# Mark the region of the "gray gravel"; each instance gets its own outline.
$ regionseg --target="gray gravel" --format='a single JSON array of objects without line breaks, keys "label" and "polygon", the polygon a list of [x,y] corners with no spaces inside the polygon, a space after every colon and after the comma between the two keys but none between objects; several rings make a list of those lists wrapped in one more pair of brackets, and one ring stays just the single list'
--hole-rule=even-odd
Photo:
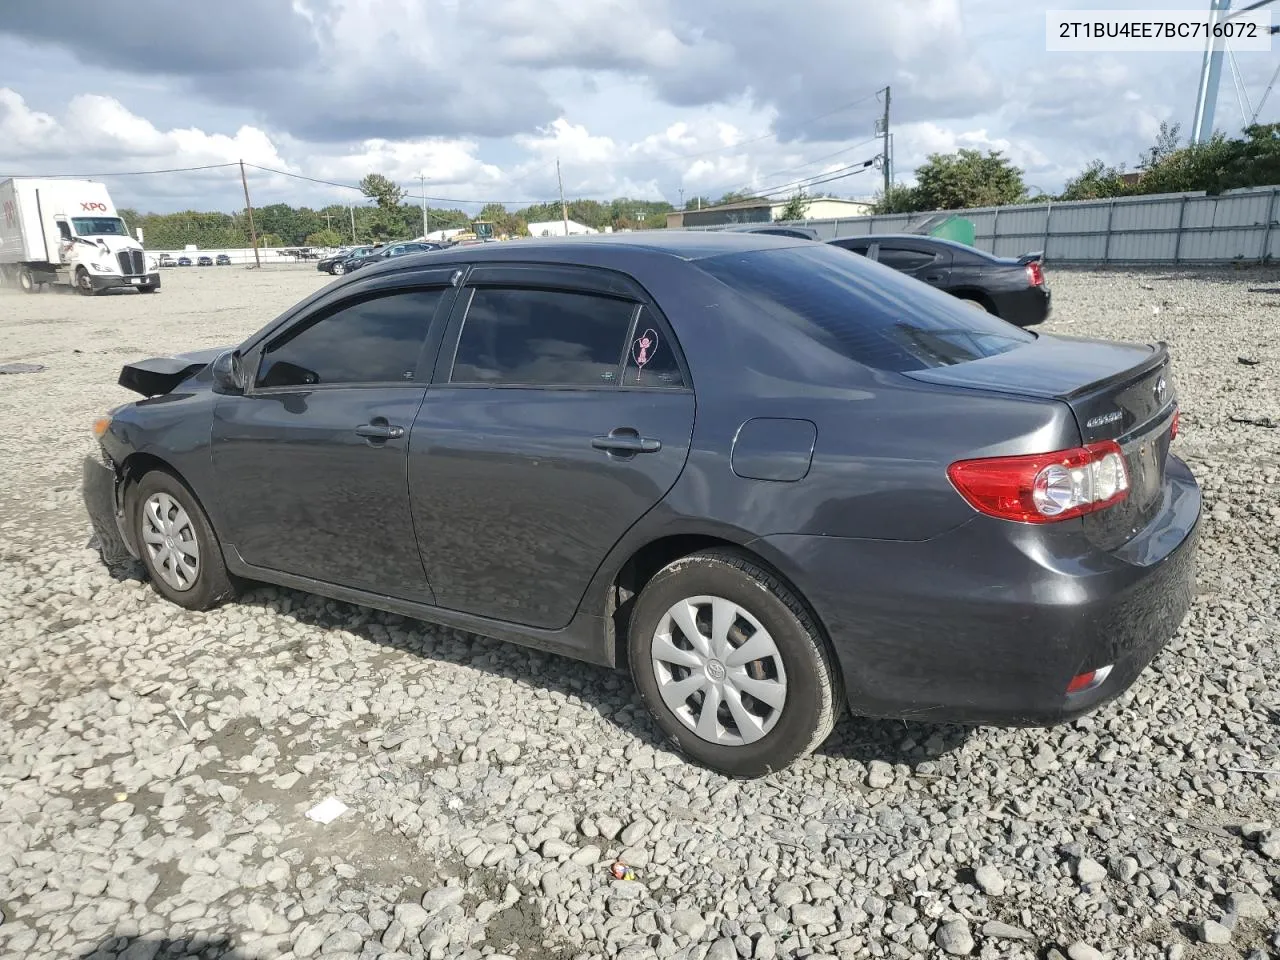
[{"label": "gray gravel", "polygon": [[[1170,341],[1184,408],[1178,449],[1205,486],[1207,513],[1198,596],[1179,636],[1127,696],[1093,716],[1051,731],[952,728],[845,719],[815,756],[765,781],[737,783],[685,763],[665,748],[624,675],[337,603],[262,586],[214,613],[192,614],[165,603],[131,572],[108,574],[90,548],[77,483],[91,418],[129,396],[113,383],[123,360],[236,340],[325,281],[312,271],[168,271],[158,298],[0,295],[0,362],[43,363],[44,370],[0,379],[0,957],[539,958],[1052,957],[1263,957],[1280,947],[1280,686],[1276,652],[1280,527],[1280,431],[1236,420],[1280,421],[1280,275],[1245,270],[1208,276],[1050,271],[1059,333]],[[311,806],[333,795],[351,808],[326,826],[305,817]],[[637,879],[613,880],[609,866],[621,857]]]}]

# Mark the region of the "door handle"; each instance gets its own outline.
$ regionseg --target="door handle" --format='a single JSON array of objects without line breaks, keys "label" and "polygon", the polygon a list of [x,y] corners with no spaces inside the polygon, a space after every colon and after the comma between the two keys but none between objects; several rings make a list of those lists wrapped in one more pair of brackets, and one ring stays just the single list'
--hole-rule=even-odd
[{"label": "door handle", "polygon": [[398,439],[404,435],[404,427],[390,424],[385,418],[376,418],[369,423],[360,425],[355,428],[356,435],[372,440],[379,440]]},{"label": "door handle", "polygon": [[938,274],[932,274],[924,276],[924,280],[928,282],[938,282],[942,280],[942,275]]},{"label": "door handle", "polygon": [[606,436],[599,436],[592,438],[591,445],[596,449],[604,450],[612,454],[631,455],[639,453],[650,453],[659,452],[662,446],[660,440],[639,436],[637,432],[629,428],[618,428]]}]

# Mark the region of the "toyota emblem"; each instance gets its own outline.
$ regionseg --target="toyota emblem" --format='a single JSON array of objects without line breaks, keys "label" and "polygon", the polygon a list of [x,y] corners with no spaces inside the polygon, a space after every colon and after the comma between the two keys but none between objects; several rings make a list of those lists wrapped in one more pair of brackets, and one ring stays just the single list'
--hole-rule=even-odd
[{"label": "toyota emblem", "polygon": [[1166,398],[1167,384],[1165,379],[1162,375],[1155,383],[1155,396],[1158,403],[1163,404]]}]

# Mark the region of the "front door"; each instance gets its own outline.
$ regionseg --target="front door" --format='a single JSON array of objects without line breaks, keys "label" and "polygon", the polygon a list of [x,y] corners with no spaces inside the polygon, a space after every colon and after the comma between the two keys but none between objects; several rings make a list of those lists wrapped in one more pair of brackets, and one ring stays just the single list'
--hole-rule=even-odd
[{"label": "front door", "polygon": [[430,602],[433,596],[419,557],[409,506],[406,457],[410,430],[426,389],[426,342],[434,317],[448,298],[443,286],[366,292],[319,308],[268,342],[260,352],[254,382],[244,396],[224,396],[216,406],[212,438],[213,464],[226,521],[224,535],[247,564],[404,599]]},{"label": "front door", "polygon": [[504,282],[501,269],[489,268],[490,286],[478,279],[460,293],[433,384],[414,424],[409,461],[411,497],[423,558],[440,607],[551,630],[567,626],[599,565],[625,532],[672,488],[687,458],[694,419],[694,398],[674,344],[656,312],[636,300],[582,289],[541,289]]}]

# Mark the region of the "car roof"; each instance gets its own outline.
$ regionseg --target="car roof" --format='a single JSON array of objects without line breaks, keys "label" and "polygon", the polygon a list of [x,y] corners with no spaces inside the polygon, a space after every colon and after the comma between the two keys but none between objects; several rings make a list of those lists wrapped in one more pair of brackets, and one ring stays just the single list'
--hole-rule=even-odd
[{"label": "car roof", "polygon": [[656,229],[632,233],[590,235],[565,238],[522,238],[510,241],[497,241],[406,255],[359,274],[364,278],[415,267],[458,262],[480,263],[529,262],[568,265],[576,264],[623,268],[637,256],[665,257],[688,262],[729,254],[739,254],[786,247],[811,246],[814,241],[764,234],[741,232],[712,232]]}]

